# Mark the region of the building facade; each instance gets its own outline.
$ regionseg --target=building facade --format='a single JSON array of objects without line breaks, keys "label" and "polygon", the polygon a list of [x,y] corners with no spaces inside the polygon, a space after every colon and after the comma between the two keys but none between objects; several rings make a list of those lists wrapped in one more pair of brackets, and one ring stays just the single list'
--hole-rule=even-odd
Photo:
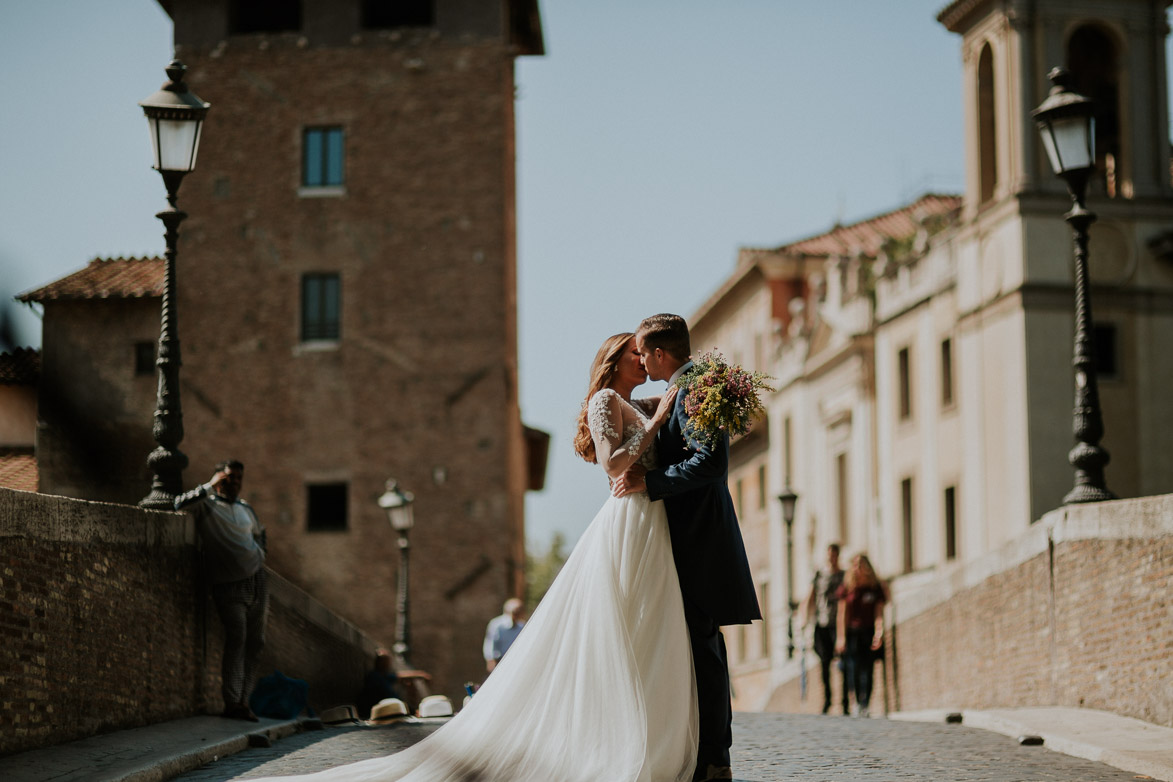
[{"label": "building facade", "polygon": [[[779,248],[742,251],[734,274],[691,321],[695,333],[778,380],[755,444],[733,444],[731,488],[765,475],[765,507],[741,512],[747,540],[761,540],[765,550],[755,552],[755,573],[770,590],[767,644],[738,643],[756,631],[735,630],[730,645],[739,708],[795,708],[802,645],[799,614],[791,620],[790,607],[803,601],[827,543],[841,542],[847,556],[865,550],[892,586],[896,614],[903,595],[1022,536],[1046,512],[1060,506],[1072,485],[1073,289],[1071,230],[1063,218],[1071,203],[1062,181],[1051,172],[1030,112],[1046,98],[1050,67],[1063,64],[1072,72],[1075,89],[1095,100],[1097,167],[1087,206],[1099,216],[1091,231],[1090,270],[1099,389],[1106,431],[1102,444],[1111,455],[1106,484],[1120,497],[1173,492],[1173,408],[1162,400],[1173,381],[1173,362],[1160,348],[1173,338],[1173,203],[1165,73],[1166,2],[1090,0],[1077,6],[1056,0],[1028,3],[958,0],[941,11],[939,21],[962,38],[966,187],[963,198],[928,196],[893,212]],[[787,486],[799,496],[796,518],[787,526],[775,497]]]},{"label": "building facade", "polygon": [[[378,640],[394,642],[400,546],[377,500],[390,478],[414,495],[415,526],[410,535],[410,662],[431,672],[435,690],[457,698],[464,681],[482,678],[481,636],[505,598],[523,590],[524,538],[523,497],[528,485],[540,486],[541,458],[531,470],[527,446],[544,444],[521,424],[517,388],[514,58],[543,53],[540,19],[534,0],[381,2],[374,0],[314,0],[256,3],[241,0],[166,0],[160,3],[173,19],[176,55],[187,67],[186,84],[212,106],[203,130],[196,170],[183,180],[178,204],[189,216],[181,226],[177,266],[179,327],[186,487],[208,480],[217,461],[234,457],[246,463],[245,495],[268,528],[270,566]],[[96,489],[64,480],[46,439],[41,490],[91,497]],[[132,503],[146,494],[141,465],[151,447],[134,449],[133,487],[108,498]],[[47,303],[44,345],[47,369],[61,344]],[[123,396],[142,433],[154,404]],[[88,406],[92,392],[74,378],[73,392]],[[58,388],[46,372],[44,388]]]}]

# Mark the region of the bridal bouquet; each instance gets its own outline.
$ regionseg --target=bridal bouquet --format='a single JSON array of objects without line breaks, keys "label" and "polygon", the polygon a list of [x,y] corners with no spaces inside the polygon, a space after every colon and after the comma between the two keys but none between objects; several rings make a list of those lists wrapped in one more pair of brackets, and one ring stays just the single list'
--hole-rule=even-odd
[{"label": "bridal bouquet", "polygon": [[726,435],[735,436],[747,433],[754,418],[765,411],[758,392],[775,390],[768,383],[772,378],[759,372],[748,372],[739,365],[730,366],[719,352],[714,351],[701,354],[693,360],[693,366],[678,379],[675,385],[684,396],[684,405],[691,429],[689,436],[706,447],[714,447]]}]

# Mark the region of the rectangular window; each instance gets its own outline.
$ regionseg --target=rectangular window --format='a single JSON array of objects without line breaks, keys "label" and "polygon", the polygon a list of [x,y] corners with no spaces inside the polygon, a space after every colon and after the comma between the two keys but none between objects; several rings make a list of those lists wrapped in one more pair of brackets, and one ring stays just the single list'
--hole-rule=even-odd
[{"label": "rectangular window", "polygon": [[766,509],[767,499],[766,466],[760,464],[758,471],[758,510]]},{"label": "rectangular window", "polygon": [[901,348],[898,354],[898,372],[900,416],[901,420],[911,418],[912,406],[909,348]]},{"label": "rectangular window", "polygon": [[304,275],[302,279],[302,322],[301,337],[302,341],[324,340],[338,340],[340,336],[340,275],[336,273],[314,273]]},{"label": "rectangular window", "polygon": [[952,348],[952,344],[951,339],[946,339],[941,342],[941,398],[942,406],[948,406],[952,404],[954,400],[953,396],[954,394]]},{"label": "rectangular window", "polygon": [[845,451],[836,457],[836,487],[838,522],[838,538],[841,544],[846,544],[848,540],[849,520],[849,495],[848,456]]},{"label": "rectangular window", "polygon": [[901,484],[902,513],[903,551],[903,572],[912,572],[914,565],[914,557],[913,540],[914,528],[913,505],[913,482],[911,478],[905,478]]},{"label": "rectangular window", "polygon": [[783,422],[784,477],[784,485],[788,488],[791,484],[792,473],[791,468],[792,444],[792,434],[791,419],[788,415]]},{"label": "rectangular window", "polygon": [[344,183],[344,142],[343,129],[339,127],[305,128],[303,135],[303,162],[302,185],[306,187],[341,187]]},{"label": "rectangular window", "polygon": [[143,341],[135,343],[135,375],[151,375],[155,374],[156,366],[156,342]]},{"label": "rectangular window", "polygon": [[362,28],[367,29],[380,29],[417,26],[427,27],[434,25],[434,0],[362,0]]},{"label": "rectangular window", "polygon": [[1097,378],[1106,379],[1117,379],[1118,375],[1117,344],[1117,330],[1115,324],[1104,324],[1098,323],[1093,325],[1093,342],[1095,353],[1095,362]]},{"label": "rectangular window", "polygon": [[956,525],[956,492],[955,487],[946,487],[944,494],[945,554],[948,561],[956,558],[957,554]]},{"label": "rectangular window", "polygon": [[744,481],[740,478],[735,481],[735,509],[739,516],[742,516],[743,502],[743,497]]},{"label": "rectangular window", "polygon": [[301,0],[231,0],[229,7],[229,26],[231,34],[243,34],[296,31],[300,30],[302,18]]},{"label": "rectangular window", "polygon": [[770,660],[769,603],[769,584],[764,582],[761,586],[760,597],[760,610],[763,618],[760,627],[760,646],[762,659]]},{"label": "rectangular window", "polygon": [[348,503],[347,499],[348,487],[346,483],[307,485],[307,531],[345,531],[348,526]]}]

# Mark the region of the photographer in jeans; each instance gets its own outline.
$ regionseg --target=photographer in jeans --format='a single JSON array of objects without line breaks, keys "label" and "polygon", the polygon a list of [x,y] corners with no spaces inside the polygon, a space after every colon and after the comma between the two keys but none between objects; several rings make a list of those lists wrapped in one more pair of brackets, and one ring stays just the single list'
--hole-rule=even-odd
[{"label": "photographer in jeans", "polygon": [[264,635],[268,605],[267,581],[265,567],[266,545],[265,532],[251,507],[239,497],[245,468],[239,460],[221,462],[209,482],[175,498],[174,505],[177,510],[189,510],[194,517],[203,550],[206,573],[212,585],[212,596],[223,625],[225,634],[222,661],[222,692],[225,706],[222,717],[258,721],[247,702],[255,682],[259,656],[265,642]]}]

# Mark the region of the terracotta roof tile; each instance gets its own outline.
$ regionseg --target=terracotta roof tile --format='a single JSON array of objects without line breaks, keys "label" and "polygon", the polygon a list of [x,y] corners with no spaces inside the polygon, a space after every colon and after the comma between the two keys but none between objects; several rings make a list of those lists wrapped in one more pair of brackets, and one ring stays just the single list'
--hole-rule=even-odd
[{"label": "terracotta roof tile", "polygon": [[17,298],[24,302],[34,301],[106,298],[128,298],[161,297],[163,292],[165,268],[163,258],[154,257],[150,258],[116,258],[108,259],[96,258],[80,270],[40,288],[20,294]]},{"label": "terracotta roof tile", "polygon": [[35,455],[27,449],[0,448],[0,487],[5,488],[31,492],[36,492],[38,484],[38,471]]},{"label": "terracotta roof tile", "polygon": [[32,348],[18,348],[10,353],[0,353],[0,385],[35,385],[40,372],[40,351]]},{"label": "terracotta roof tile", "polygon": [[852,255],[861,252],[868,256],[875,257],[885,242],[891,239],[902,239],[915,235],[923,219],[936,216],[949,217],[961,208],[962,199],[958,196],[929,194],[900,209],[845,226],[840,225],[827,232],[769,250],[750,248],[742,249],[741,263],[745,263],[758,253],[815,256]]}]

